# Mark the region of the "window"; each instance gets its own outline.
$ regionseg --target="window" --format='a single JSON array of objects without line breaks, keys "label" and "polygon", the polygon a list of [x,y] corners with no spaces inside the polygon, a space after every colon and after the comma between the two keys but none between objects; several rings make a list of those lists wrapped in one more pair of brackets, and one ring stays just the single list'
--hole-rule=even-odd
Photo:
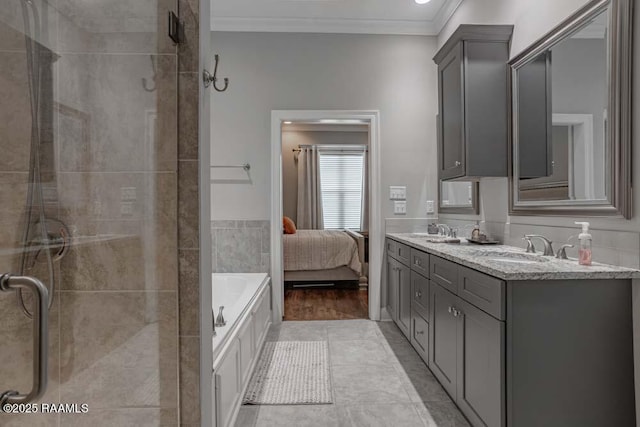
[{"label": "window", "polygon": [[360,230],[362,225],[362,204],[363,197],[365,152],[342,152],[322,151],[319,158],[321,191],[324,227],[326,229],[348,229]]}]

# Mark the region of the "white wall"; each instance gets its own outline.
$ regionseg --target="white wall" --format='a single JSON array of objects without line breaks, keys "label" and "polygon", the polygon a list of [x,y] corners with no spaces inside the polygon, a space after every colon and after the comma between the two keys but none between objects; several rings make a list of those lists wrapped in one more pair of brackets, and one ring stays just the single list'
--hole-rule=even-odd
[{"label": "white wall", "polygon": [[[230,76],[230,89],[226,92],[213,94],[212,123],[212,164],[237,164],[247,162],[251,163],[251,182],[236,184],[212,184],[212,219],[236,219],[245,220],[268,219],[270,206],[269,180],[270,126],[271,110],[303,109],[308,110],[379,110],[381,119],[382,187],[386,195],[389,185],[407,185],[407,217],[425,217],[427,200],[435,200],[437,196],[436,147],[435,119],[437,104],[436,68],[432,60],[437,45],[435,37],[407,36],[212,32],[212,40],[215,52],[221,55],[220,76]],[[393,216],[392,204],[386,196],[382,212],[385,217]],[[233,171],[216,172],[216,178],[221,173],[230,174],[223,178],[243,178]]]}]

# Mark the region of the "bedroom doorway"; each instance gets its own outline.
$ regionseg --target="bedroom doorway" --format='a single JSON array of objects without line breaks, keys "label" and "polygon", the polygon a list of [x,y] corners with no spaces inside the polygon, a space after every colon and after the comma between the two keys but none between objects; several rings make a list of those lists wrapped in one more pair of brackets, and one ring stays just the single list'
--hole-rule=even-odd
[{"label": "bedroom doorway", "polygon": [[273,111],[272,116],[272,264],[274,320],[328,320],[368,318],[378,320],[380,315],[380,279],[379,275],[381,255],[375,248],[381,248],[380,217],[377,207],[379,183],[378,126],[378,112],[340,111]]}]

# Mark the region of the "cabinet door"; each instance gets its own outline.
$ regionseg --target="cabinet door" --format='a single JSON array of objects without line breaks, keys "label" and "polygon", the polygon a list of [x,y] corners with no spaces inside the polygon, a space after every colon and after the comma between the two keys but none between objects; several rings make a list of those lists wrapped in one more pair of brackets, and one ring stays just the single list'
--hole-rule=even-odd
[{"label": "cabinet door", "polygon": [[517,90],[518,116],[517,120],[518,144],[518,163],[519,167],[518,174],[519,178],[533,178],[546,177],[552,174],[553,151],[552,142],[551,60],[551,51],[542,54],[525,66],[519,69],[517,82],[518,86]]},{"label": "cabinet door", "polygon": [[398,326],[408,339],[411,340],[411,296],[411,272],[410,268],[402,264],[398,264],[397,276],[398,290],[397,321]]},{"label": "cabinet door", "polygon": [[505,400],[504,377],[505,373],[504,356],[505,328],[504,323],[496,319],[475,307],[459,299],[456,307],[459,313],[457,317],[460,324],[460,332],[458,336],[458,367],[457,404],[473,425],[499,427],[505,425]]},{"label": "cabinet door", "polygon": [[399,264],[393,259],[389,256],[387,256],[387,262],[386,266],[387,270],[387,309],[391,318],[395,321],[397,320],[396,314],[396,310],[398,298],[397,270]]},{"label": "cabinet door", "polygon": [[463,176],[465,171],[464,126],[463,91],[463,44],[459,43],[443,60],[438,66],[439,86],[439,103],[440,107],[439,122],[439,144],[438,148],[440,173],[441,179],[448,179]]},{"label": "cabinet door", "polygon": [[451,397],[456,401],[457,383],[457,372],[458,318],[454,316],[453,309],[456,305],[457,297],[432,281],[430,288],[431,292],[430,297],[429,348],[429,367]]}]

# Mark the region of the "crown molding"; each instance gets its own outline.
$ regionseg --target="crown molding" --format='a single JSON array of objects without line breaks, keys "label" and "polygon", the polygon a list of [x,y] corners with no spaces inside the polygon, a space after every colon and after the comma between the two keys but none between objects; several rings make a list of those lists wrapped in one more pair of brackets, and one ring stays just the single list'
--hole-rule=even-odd
[{"label": "crown molding", "polygon": [[459,6],[463,0],[447,0],[432,20],[390,20],[348,19],[322,18],[276,18],[254,17],[223,17],[211,16],[211,30],[225,32],[281,32],[304,33],[367,34],[410,35],[437,36]]},{"label": "crown molding", "polygon": [[391,20],[330,19],[322,18],[246,18],[224,17],[213,17],[211,21],[212,31],[251,32],[280,32],[303,33],[383,34],[402,35],[416,35],[435,36],[437,32],[431,22],[425,21]]}]

